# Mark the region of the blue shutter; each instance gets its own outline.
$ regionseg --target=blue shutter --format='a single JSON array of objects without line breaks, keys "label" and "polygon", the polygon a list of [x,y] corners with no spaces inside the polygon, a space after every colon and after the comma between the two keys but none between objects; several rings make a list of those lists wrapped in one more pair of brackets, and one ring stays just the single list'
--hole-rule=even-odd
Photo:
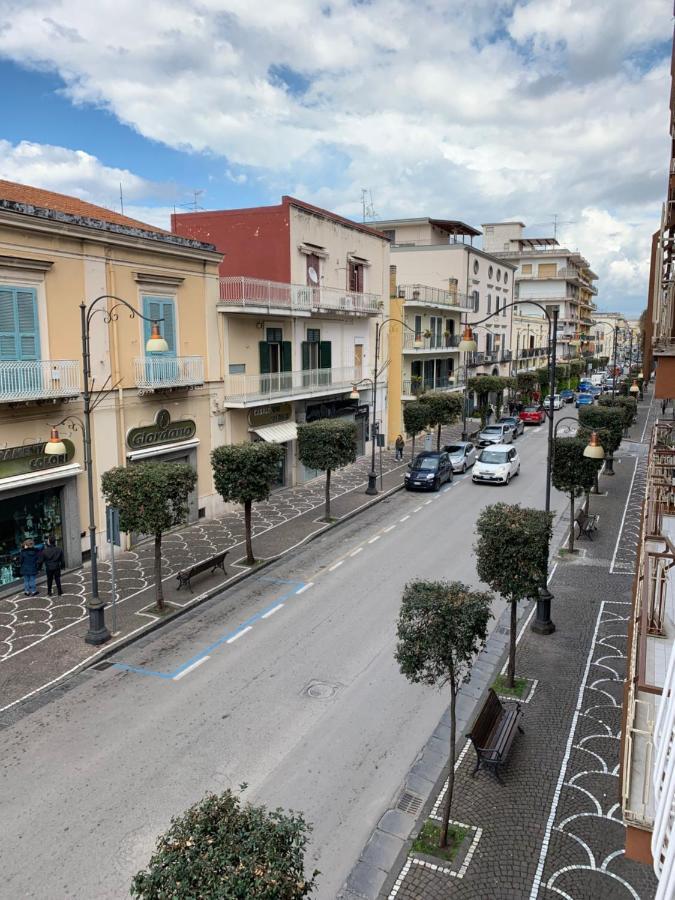
[{"label": "blue shutter", "polygon": [[4,287],[0,289],[0,360],[16,360],[18,357],[16,323],[13,289]]},{"label": "blue shutter", "polygon": [[176,337],[174,299],[144,296],[143,301],[143,315],[150,320],[144,322],[144,345],[151,336],[152,321],[164,320],[160,324],[160,331],[168,345],[168,351],[162,355],[163,357],[176,356]]},{"label": "blue shutter", "polygon": [[40,356],[40,349],[36,294],[35,289],[28,288],[1,287],[0,292],[0,360],[38,360]]}]

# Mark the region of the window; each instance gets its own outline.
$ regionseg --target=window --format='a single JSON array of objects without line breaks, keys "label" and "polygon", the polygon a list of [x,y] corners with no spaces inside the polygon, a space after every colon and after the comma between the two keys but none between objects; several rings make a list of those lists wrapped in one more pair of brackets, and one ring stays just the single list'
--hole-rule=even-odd
[{"label": "window", "polygon": [[506,285],[508,281],[508,272],[505,271],[504,273],[504,277],[503,279],[504,285]]},{"label": "window", "polygon": [[415,315],[414,320],[414,326],[415,338],[417,339],[421,338],[422,334],[422,315]]},{"label": "window", "polygon": [[492,234],[494,230],[493,226],[486,226],[485,229],[485,233],[488,234]]},{"label": "window", "polygon": [[245,374],[246,370],[246,364],[229,364],[229,375]]},{"label": "window", "polygon": [[496,275],[496,279],[498,283],[501,279],[501,270],[497,269]]},{"label": "window", "polygon": [[313,328],[308,328],[307,330],[306,337],[307,341],[311,343],[318,343],[320,340],[320,330]]},{"label": "window", "polygon": [[306,254],[306,282],[308,286],[319,286],[320,282],[320,257],[315,254]]},{"label": "window", "polygon": [[316,369],[320,368],[320,329],[308,328],[306,335],[306,351],[303,346],[303,369]]},{"label": "window", "polygon": [[475,290],[474,289],[472,296],[473,296],[474,306],[474,311],[477,312],[479,311],[479,292]]},{"label": "window", "polygon": [[556,263],[548,263],[544,264],[538,264],[538,276],[541,278],[551,277],[555,277],[557,273],[557,267]]},{"label": "window", "polygon": [[35,289],[3,286],[0,289],[0,360],[36,360],[40,358],[40,350],[36,293]]},{"label": "window", "polygon": [[488,275],[489,279],[492,279],[493,275],[493,267],[494,266],[490,265],[488,271]]},{"label": "window", "polygon": [[532,265],[533,264],[530,263],[526,264],[522,264],[521,269],[521,274],[532,274]]},{"label": "window", "polygon": [[364,267],[362,263],[359,263],[353,260],[348,260],[348,280],[347,289],[351,292],[362,293],[364,288]]},{"label": "window", "polygon": [[443,326],[443,321],[441,317],[431,316],[430,319],[431,341],[431,348],[439,348],[443,346],[443,340],[442,336]]},{"label": "window", "polygon": [[492,309],[491,305],[492,303],[492,298],[491,294],[488,293],[487,298],[487,312],[488,316],[491,313]]},{"label": "window", "polygon": [[167,297],[142,296],[143,314],[147,320],[143,322],[144,330],[144,346],[150,338],[153,322],[159,322],[162,336],[167,342],[168,350],[161,354],[163,359],[176,356],[176,338],[175,307],[173,298]]},{"label": "window", "polygon": [[396,234],[395,230],[383,230],[382,233],[393,243],[395,243],[395,236]]},{"label": "window", "polygon": [[479,264],[477,260],[474,260],[473,269],[474,274],[478,274],[479,270]]},{"label": "window", "polygon": [[500,308],[500,296],[496,294],[496,305],[495,310],[497,314],[499,314]]}]

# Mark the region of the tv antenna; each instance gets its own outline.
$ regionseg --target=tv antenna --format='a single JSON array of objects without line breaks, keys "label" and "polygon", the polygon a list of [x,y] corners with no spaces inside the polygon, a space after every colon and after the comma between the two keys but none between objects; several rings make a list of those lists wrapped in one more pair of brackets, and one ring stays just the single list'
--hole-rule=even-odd
[{"label": "tv antenna", "polygon": [[183,204],[179,204],[179,208],[188,210],[193,211],[197,211],[205,209],[200,205],[199,200],[200,196],[204,193],[204,189],[193,189],[191,192],[193,196],[193,199]]},{"label": "tv antenna", "polygon": [[369,189],[362,188],[361,191],[362,215],[362,222],[365,224],[368,219],[373,220],[377,218],[374,208],[372,193]]},{"label": "tv antenna", "polygon": [[554,213],[551,220],[546,222],[536,223],[531,227],[538,227],[546,225],[553,225],[553,238],[556,239],[559,226],[563,226],[569,224],[575,224],[576,220],[559,221],[559,214]]}]

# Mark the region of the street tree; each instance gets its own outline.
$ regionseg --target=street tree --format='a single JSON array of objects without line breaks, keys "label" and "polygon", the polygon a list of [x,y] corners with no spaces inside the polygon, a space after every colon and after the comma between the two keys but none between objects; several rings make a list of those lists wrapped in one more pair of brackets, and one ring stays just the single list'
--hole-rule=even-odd
[{"label": "street tree", "polygon": [[188,464],[146,462],[127,467],[116,467],[103,473],[101,477],[101,490],[107,504],[119,509],[121,530],[154,536],[154,570],[156,607],[159,612],[164,610],[162,571],[162,536],[164,532],[185,522],[188,514],[188,498],[196,483],[197,475],[193,468]]},{"label": "street tree", "polygon": [[537,373],[530,371],[517,373],[516,378],[516,390],[525,398],[527,402],[531,401],[533,391],[537,389],[539,383]]},{"label": "street tree", "polygon": [[140,900],[162,900],[166,898],[199,898],[206,900],[221,898],[255,898],[259,900],[300,900],[314,892],[317,870],[308,880],[304,873],[304,854],[311,829],[301,814],[242,803],[239,795],[227,790],[219,795],[209,794],[178,817],[174,817],[168,830],[159,837],[147,868],[137,873],[132,880],[131,895]]},{"label": "street tree", "polygon": [[457,393],[434,391],[423,394],[419,401],[428,409],[428,426],[437,428],[437,451],[440,451],[442,426],[453,424],[462,414],[462,395]]},{"label": "street tree", "polygon": [[598,401],[598,405],[603,408],[615,408],[621,410],[624,418],[624,429],[627,430],[635,422],[637,415],[637,401],[633,397],[627,396],[622,397],[618,396],[614,397],[610,396],[601,396]]},{"label": "street tree", "polygon": [[601,461],[584,457],[585,441],[577,437],[569,438],[556,438],[554,442],[552,466],[552,482],[556,489],[567,494],[570,499],[570,525],[568,543],[568,549],[570,553],[574,552],[575,522],[575,498],[591,490]]},{"label": "street tree", "polygon": [[416,580],[405,585],[397,627],[398,643],[394,654],[403,675],[412,683],[421,683],[439,687],[450,685],[450,740],[448,785],[442,820],[440,848],[448,845],[448,829],[454,786],[456,731],[456,701],[457,693],[463,682],[469,680],[473,661],[485,643],[492,599],[490,594],[473,590],[460,582]]},{"label": "street tree", "polygon": [[246,559],[248,565],[255,565],[252,545],[252,526],[251,519],[252,503],[267,500],[273,483],[284,457],[285,449],[277,444],[260,441],[217,447],[210,453],[216,489],[225,501],[242,504],[244,508]]},{"label": "street tree", "polygon": [[418,400],[405,403],[403,410],[403,419],[406,432],[412,439],[412,458],[414,458],[415,452],[415,442],[416,436],[425,430],[429,424],[429,416],[430,412],[429,407]]},{"label": "street tree", "polygon": [[474,392],[477,397],[479,412],[481,419],[481,427],[485,427],[490,401],[490,396],[494,394],[497,417],[500,414],[504,391],[513,385],[513,379],[495,375],[481,374],[468,379],[467,386],[468,390]]},{"label": "street tree", "polygon": [[323,419],[310,423],[298,425],[298,457],[307,468],[325,471],[326,475],[325,486],[325,500],[324,521],[330,522],[330,484],[332,471],[354,462],[356,458],[356,424],[352,421],[337,419]]},{"label": "street tree", "polygon": [[623,409],[618,407],[598,406],[593,405],[579,408],[578,417],[581,428],[576,436],[586,442],[590,439],[590,434],[596,431],[600,443],[605,452],[605,471],[609,474],[613,474],[613,456],[620,446],[623,434],[625,418]]},{"label": "street tree", "polygon": [[[584,360],[578,359],[574,359],[569,362],[570,378],[573,383],[574,383],[575,387],[578,387],[580,377],[584,371],[585,368],[585,364]],[[569,384],[570,388],[572,387],[572,383]]]},{"label": "street tree", "polygon": [[524,599],[537,597],[540,588],[546,584],[548,568],[549,547],[552,530],[552,514],[540,510],[502,503],[498,503],[484,508],[477,520],[476,530],[478,541],[475,547],[477,562],[477,573],[480,579],[501,595],[510,605],[510,636],[507,681],[509,688],[514,686],[516,643],[517,603]]}]

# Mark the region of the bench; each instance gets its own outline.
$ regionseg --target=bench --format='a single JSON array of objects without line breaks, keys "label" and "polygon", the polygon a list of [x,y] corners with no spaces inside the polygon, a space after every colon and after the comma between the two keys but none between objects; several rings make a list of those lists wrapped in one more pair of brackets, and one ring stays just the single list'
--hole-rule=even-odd
[{"label": "bench", "polygon": [[579,527],[579,538],[583,536],[590,540],[593,540],[593,532],[597,530],[598,515],[588,515],[582,508],[575,518]]},{"label": "bench", "polygon": [[192,593],[191,578],[200,574],[210,569],[213,574],[219,567],[226,576],[225,561],[228,551],[225,550],[192,565],[182,570],[177,573],[178,586],[177,590],[187,586]]},{"label": "bench", "polygon": [[487,699],[478,715],[468,736],[471,740],[477,755],[477,762],[472,777],[484,766],[492,771],[499,783],[503,784],[500,769],[507,759],[516,731],[524,732],[520,724],[523,713],[519,703],[507,707],[503,705],[494,690],[490,687]]}]

